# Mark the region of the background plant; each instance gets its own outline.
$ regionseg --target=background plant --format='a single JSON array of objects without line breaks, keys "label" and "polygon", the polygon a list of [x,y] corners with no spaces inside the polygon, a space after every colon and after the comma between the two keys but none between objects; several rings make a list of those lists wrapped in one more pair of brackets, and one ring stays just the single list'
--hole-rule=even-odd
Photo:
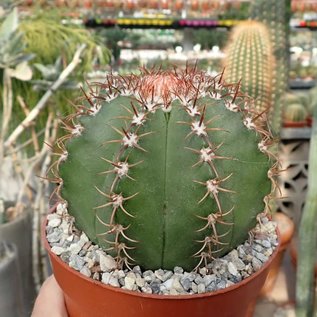
[{"label": "background plant", "polygon": [[272,110],[272,81],[275,63],[269,32],[267,28],[263,23],[252,21],[245,21],[234,28],[231,33],[226,49],[226,56],[223,62],[225,70],[225,79],[229,82],[236,82],[241,81],[243,91],[254,99],[254,103],[253,107],[259,112],[270,114]]},{"label": "background plant", "polygon": [[290,8],[290,0],[281,0],[277,1],[273,0],[253,0],[250,6],[251,18],[265,24],[269,28],[270,34],[270,38],[276,63],[273,69],[272,84],[272,110],[270,120],[273,132],[275,136],[279,137],[281,125],[283,104],[282,106],[281,98],[288,89],[289,59],[289,30]]},{"label": "background plant", "polygon": [[314,288],[315,280],[314,271],[316,255],[317,239],[317,184],[315,180],[315,175],[317,167],[317,107],[315,107],[314,114],[312,132],[310,143],[309,158],[308,162],[309,166],[308,183],[308,187],[304,209],[302,215],[299,229],[298,256],[298,261],[296,281],[296,316],[301,317],[308,317],[313,316],[313,307],[315,292]]}]

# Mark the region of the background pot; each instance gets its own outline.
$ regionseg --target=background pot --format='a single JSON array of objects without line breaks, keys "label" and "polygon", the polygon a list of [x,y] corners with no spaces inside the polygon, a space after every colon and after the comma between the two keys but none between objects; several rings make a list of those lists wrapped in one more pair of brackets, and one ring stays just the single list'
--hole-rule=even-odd
[{"label": "background pot", "polygon": [[280,247],[278,252],[274,260],[272,261],[269,272],[264,285],[261,290],[260,295],[265,296],[271,291],[274,286],[279,271],[282,263],[285,252],[290,243],[294,233],[295,229],[295,224],[288,216],[281,212],[276,212],[271,219],[277,223],[277,227],[279,231],[280,237]]},{"label": "background pot", "polygon": [[306,126],[307,125],[307,121],[306,120],[304,121],[295,122],[291,121],[285,121],[283,122],[283,126],[286,128],[301,128]]},{"label": "background pot", "polygon": [[259,291],[264,283],[271,263],[277,254],[278,248],[274,251],[271,257],[260,270],[255,273],[250,277],[238,283],[223,290],[209,293],[194,295],[180,295],[176,296],[166,295],[151,295],[124,290],[106,285],[85,276],[76,271],[60,260],[60,258],[51,252],[50,247],[46,239],[45,230],[44,226],[43,234],[45,242],[52,264],[54,274],[57,281],[63,290],[66,304],[70,317],[150,317],[160,317],[164,316],[183,317],[204,317],[209,315],[223,317],[246,317],[249,310],[249,306],[254,306]]},{"label": "background pot", "polygon": [[[24,315],[22,315],[27,317],[30,316],[36,294],[33,280],[32,267],[32,215],[30,210],[26,210],[14,220],[0,225],[0,241],[7,241],[14,244],[17,248],[17,264],[19,265],[19,269],[21,273]],[[4,207],[8,207],[7,205]]]},{"label": "background pot", "polygon": [[22,286],[21,275],[19,270],[18,261],[18,254],[16,246],[11,243],[7,243],[3,241],[0,244],[0,249],[3,249],[5,256],[1,257],[0,255],[0,310],[1,316],[6,317],[19,317],[26,316],[24,310],[24,306],[22,300]]}]

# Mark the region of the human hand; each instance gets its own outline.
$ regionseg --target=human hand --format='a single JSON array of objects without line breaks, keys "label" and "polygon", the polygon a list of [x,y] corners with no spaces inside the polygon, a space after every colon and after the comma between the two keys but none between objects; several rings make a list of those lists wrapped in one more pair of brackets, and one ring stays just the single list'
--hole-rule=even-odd
[{"label": "human hand", "polygon": [[31,317],[44,317],[42,316],[51,317],[68,317],[68,314],[65,305],[63,293],[61,289],[56,281],[55,277],[52,275],[44,282],[41,288],[35,303]]}]

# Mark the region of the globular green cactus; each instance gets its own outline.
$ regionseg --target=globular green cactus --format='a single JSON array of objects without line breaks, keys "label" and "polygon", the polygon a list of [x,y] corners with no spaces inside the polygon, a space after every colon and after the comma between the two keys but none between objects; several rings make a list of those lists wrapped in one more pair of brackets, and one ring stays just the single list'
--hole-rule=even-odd
[{"label": "globular green cactus", "polygon": [[283,118],[284,122],[301,122],[306,121],[306,119],[308,115],[308,113],[306,109],[302,104],[297,103],[293,103],[285,106],[283,113]]},{"label": "globular green cactus", "polygon": [[223,74],[214,78],[196,70],[188,68],[181,72],[146,70],[139,76],[108,76],[104,83],[94,83],[86,94],[87,101],[74,115],[67,118],[63,124],[70,133],[58,143],[61,150],[56,181],[60,184],[60,197],[67,202],[69,213],[75,217],[76,226],[116,258],[119,265],[139,265],[145,269],[170,268],[178,266],[191,270],[209,262],[214,258],[226,253],[247,239],[249,231],[255,226],[257,215],[265,211],[270,197],[276,166],[269,150],[271,143],[270,135],[263,127],[263,118],[249,107],[251,100],[239,91],[239,84],[228,85],[223,82]]},{"label": "globular green cactus", "polygon": [[229,43],[226,48],[226,58],[224,59],[225,75],[225,79],[229,82],[234,82],[241,81],[243,91],[255,99],[254,108],[259,112],[269,112],[271,106],[272,86],[272,77],[274,65],[274,58],[268,29],[262,23],[254,21],[245,21],[236,26],[231,33]]},{"label": "globular green cactus", "polygon": [[290,0],[253,0],[251,3],[251,18],[265,24],[270,29],[270,37],[273,49],[273,53],[275,58],[275,64],[272,80],[272,110],[270,114],[270,120],[273,132],[275,136],[279,136],[281,126],[283,105],[281,101],[281,98],[286,91],[288,87],[289,59],[289,17],[290,19],[289,4]]}]

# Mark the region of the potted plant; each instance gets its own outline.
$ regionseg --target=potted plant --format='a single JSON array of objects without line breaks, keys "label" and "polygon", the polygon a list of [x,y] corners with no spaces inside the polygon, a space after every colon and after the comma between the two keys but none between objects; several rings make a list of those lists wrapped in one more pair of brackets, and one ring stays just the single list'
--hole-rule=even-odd
[{"label": "potted plant", "polygon": [[308,115],[306,108],[301,104],[297,103],[293,103],[289,104],[285,104],[283,114],[283,126],[286,127],[305,127],[307,123],[307,119]]},{"label": "potted plant", "polygon": [[56,144],[60,150],[60,157],[53,172],[58,188],[59,203],[48,217],[43,233],[56,278],[64,292],[66,304],[70,316],[170,316],[205,316],[209,312],[219,316],[245,316],[250,303],[254,302],[264,282],[269,266],[277,251],[277,237],[274,224],[267,219],[267,209],[278,167],[270,150],[272,141],[265,125],[265,117],[249,108],[250,99],[241,93],[239,84],[225,84],[222,75],[213,78],[198,70],[187,68],[183,71],[144,70],[140,76],[108,76],[103,83],[97,83],[89,88],[85,101],[75,114],[68,116],[63,124],[68,133]]},{"label": "potted plant", "polygon": [[19,269],[18,262],[18,253],[17,249],[15,245],[11,243],[7,243],[6,241],[0,240],[0,281],[1,279],[0,288],[0,306],[2,315],[8,317],[20,317],[25,316],[23,300],[22,292],[22,288],[21,273]]}]

